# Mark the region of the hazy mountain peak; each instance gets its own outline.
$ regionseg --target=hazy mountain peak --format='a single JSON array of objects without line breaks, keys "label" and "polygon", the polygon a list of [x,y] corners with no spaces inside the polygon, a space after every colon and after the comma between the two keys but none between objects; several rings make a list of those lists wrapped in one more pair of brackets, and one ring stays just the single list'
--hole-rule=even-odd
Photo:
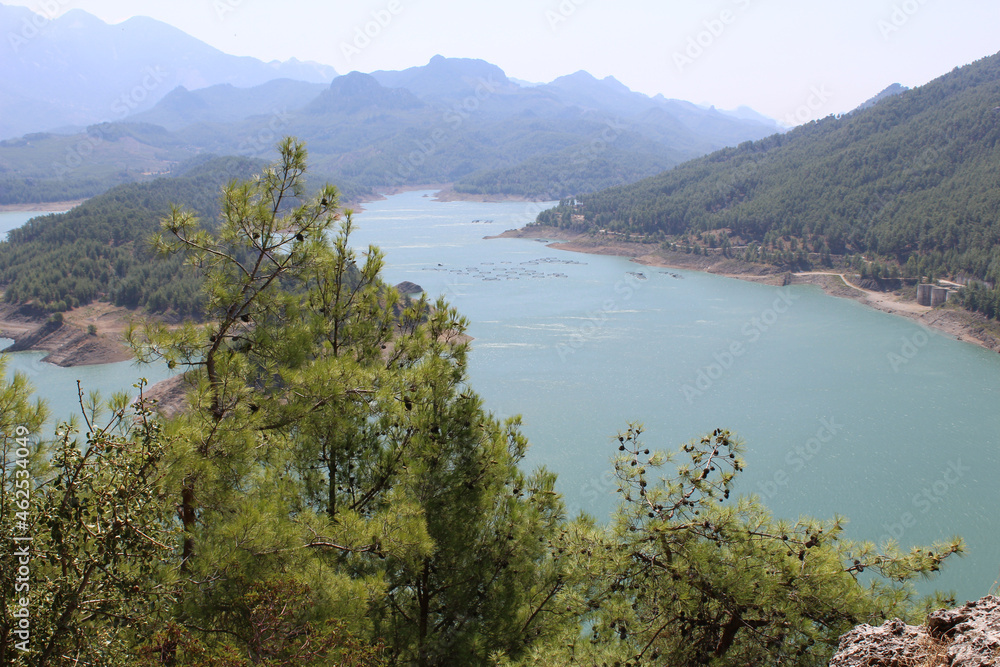
[{"label": "hazy mountain peak", "polygon": [[382,85],[388,88],[405,88],[419,97],[427,99],[459,99],[475,93],[486,83],[492,92],[502,89],[516,89],[517,85],[510,82],[503,70],[497,66],[480,59],[458,58],[449,58],[436,54],[426,65],[413,67],[400,71],[380,71],[372,72],[372,76]]},{"label": "hazy mountain peak", "polygon": [[608,76],[603,79],[599,79],[585,70],[579,70],[571,74],[560,77],[552,81],[549,85],[557,87],[573,87],[579,89],[603,90],[605,91],[610,90],[618,94],[632,95],[637,94],[632,91],[613,76]]},{"label": "hazy mountain peak", "polygon": [[79,8],[75,8],[68,11],[60,17],[54,20],[64,24],[75,23],[88,27],[100,27],[109,25],[97,17]]},{"label": "hazy mountain peak", "polygon": [[371,92],[377,89],[382,89],[383,87],[374,77],[368,74],[357,71],[353,71],[335,78],[330,85],[330,89],[341,94],[351,95]]},{"label": "hazy mountain peak", "polygon": [[857,111],[871,107],[885,99],[896,96],[909,90],[909,88],[898,83],[893,83],[884,89],[879,93],[873,97],[867,100],[856,108]]},{"label": "hazy mountain peak", "polygon": [[372,75],[356,71],[352,71],[333,80],[329,88],[314,100],[304,107],[303,111],[310,114],[352,114],[367,109],[377,109],[381,111],[415,109],[424,105],[410,90],[385,87]]},{"label": "hazy mountain peak", "polygon": [[[113,26],[82,10],[73,9],[57,19],[46,22],[33,38],[13,41],[13,56],[0,58],[0,139],[67,126],[83,126],[115,120],[150,108],[180,84],[190,91],[224,83],[251,88],[280,77],[327,85],[337,73],[330,67],[293,60],[282,63],[265,63],[255,58],[230,56],[172,26],[148,17],[134,17]],[[26,8],[0,4],[0,31],[17,38],[25,21],[38,23],[36,15]]]},{"label": "hazy mountain peak", "polygon": [[426,67],[427,71],[470,77],[491,77],[496,80],[506,83],[508,80],[506,75],[501,68],[482,59],[462,58],[448,58],[441,55],[434,55]]},{"label": "hazy mountain peak", "polygon": [[633,91],[624,84],[618,80],[613,76],[608,76],[600,81],[604,84],[623,93],[632,93]]},{"label": "hazy mountain peak", "polygon": [[551,83],[562,82],[595,82],[598,80],[586,70],[579,70],[573,73],[559,77]]}]

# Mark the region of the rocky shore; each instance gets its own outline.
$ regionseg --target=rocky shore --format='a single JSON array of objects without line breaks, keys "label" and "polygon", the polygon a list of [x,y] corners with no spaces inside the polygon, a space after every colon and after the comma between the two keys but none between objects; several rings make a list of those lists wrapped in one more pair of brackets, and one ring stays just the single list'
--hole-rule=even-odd
[{"label": "rocky shore", "polygon": [[110,307],[81,309],[65,314],[61,320],[37,313],[28,308],[2,305],[0,309],[0,337],[13,338],[14,344],[2,351],[11,352],[34,350],[50,353],[41,361],[65,367],[112,363],[131,359],[132,355],[120,336],[125,324],[124,313],[114,311],[110,317],[97,315],[101,310],[107,311],[124,310]]},{"label": "rocky shore", "polygon": [[988,596],[955,609],[937,611],[930,614],[922,626],[911,626],[898,619],[888,621],[877,627],[862,625],[841,637],[838,650],[828,667],[990,667],[1000,664],[1000,598]]}]

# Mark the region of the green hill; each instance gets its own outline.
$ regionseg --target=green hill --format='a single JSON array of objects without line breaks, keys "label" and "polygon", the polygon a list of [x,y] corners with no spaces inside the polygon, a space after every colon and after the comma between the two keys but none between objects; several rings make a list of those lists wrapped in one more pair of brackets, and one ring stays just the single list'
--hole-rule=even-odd
[{"label": "green hill", "polygon": [[193,315],[199,313],[201,279],[191,267],[186,267],[176,258],[155,261],[147,242],[175,202],[188,207],[209,223],[217,218],[219,211],[219,193],[222,185],[235,178],[246,178],[261,168],[262,162],[243,158],[202,158],[188,164],[177,177],[157,179],[151,182],[121,185],[65,213],[35,218],[24,226],[9,233],[7,241],[0,243],[0,284],[4,289],[4,301],[17,304],[32,303],[49,311],[62,311],[101,298],[122,306],[143,307],[153,312],[171,311],[181,315]]},{"label": "green hill", "polygon": [[702,237],[730,245],[743,258],[793,264],[808,263],[810,252],[828,255],[862,254],[909,277],[943,274],[1000,283],[1000,90],[1000,54],[958,69],[921,87],[884,99],[865,109],[811,123],[786,133],[724,149],[634,184],[579,197],[539,216],[539,222],[584,231],[605,231],[677,243]]}]

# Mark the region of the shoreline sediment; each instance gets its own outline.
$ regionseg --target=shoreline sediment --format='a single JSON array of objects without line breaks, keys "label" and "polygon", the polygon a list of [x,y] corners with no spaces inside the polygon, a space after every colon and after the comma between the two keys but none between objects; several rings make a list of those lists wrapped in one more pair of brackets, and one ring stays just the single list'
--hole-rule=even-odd
[{"label": "shoreline sediment", "polygon": [[[991,351],[1000,352],[1000,326],[979,314],[955,307],[927,308],[893,293],[872,291],[851,283],[847,276],[835,271],[791,273],[770,266],[723,258],[664,251],[654,245],[595,238],[587,234],[573,233],[555,228],[534,227],[507,231],[491,238],[529,238],[549,241],[550,247],[576,252],[628,257],[642,265],[704,272],[725,277],[773,285],[806,284],[816,285],[832,296],[851,299],[883,312],[908,318],[923,326],[938,330],[960,341],[974,344]],[[39,315],[14,306],[0,304],[0,337],[12,338],[15,342],[10,351],[35,350],[50,352],[43,360],[65,367],[119,362],[133,358],[121,335],[134,313],[105,303],[95,303],[66,313],[61,324],[54,327],[46,315]],[[97,333],[87,332],[92,324]]]},{"label": "shoreline sediment", "polygon": [[86,201],[85,199],[68,201],[35,203],[9,204],[0,204],[0,213],[31,212],[36,212],[40,215],[51,213],[61,213],[66,212]]},{"label": "shoreline sediment", "polygon": [[585,233],[575,233],[551,227],[533,227],[507,231],[491,238],[530,238],[550,241],[549,247],[575,252],[628,257],[637,263],[648,266],[697,271],[730,278],[778,286],[800,284],[816,285],[832,296],[851,299],[882,312],[908,318],[923,326],[938,330],[960,341],[976,345],[988,350],[1000,353],[1000,325],[990,321],[983,315],[955,307],[925,307],[894,293],[869,290],[851,283],[847,276],[834,270],[792,273],[770,266],[745,262],[741,260],[712,257],[660,250],[654,245],[595,238]]},{"label": "shoreline sediment", "polygon": [[63,314],[62,321],[34,313],[27,309],[9,305],[0,305],[0,337],[13,339],[15,343],[0,352],[40,351],[49,353],[41,361],[64,367],[70,367],[113,363],[130,360],[133,356],[130,349],[125,345],[122,335],[131,313],[125,309],[101,303],[95,303]]}]

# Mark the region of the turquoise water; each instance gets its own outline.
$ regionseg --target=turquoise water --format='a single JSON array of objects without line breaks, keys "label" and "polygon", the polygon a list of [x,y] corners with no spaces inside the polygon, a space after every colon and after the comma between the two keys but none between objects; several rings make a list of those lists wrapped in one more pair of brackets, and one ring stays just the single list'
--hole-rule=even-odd
[{"label": "turquoise water", "polygon": [[[632,420],[646,423],[645,441],[652,447],[669,449],[718,427],[734,430],[746,443],[747,470],[740,479],[740,492],[760,494],[777,516],[847,516],[850,537],[879,540],[894,537],[904,546],[962,534],[970,554],[951,564],[933,584],[972,599],[987,593],[1000,567],[1000,514],[996,513],[1000,462],[1000,355],[926,331],[911,321],[826,295],[814,287],[775,288],[698,273],[641,267],[625,259],[558,251],[532,240],[482,238],[525,223],[525,204],[435,203],[420,193],[408,193],[366,206],[354,244],[377,242],[387,254],[389,281],[415,281],[432,295],[444,294],[472,321],[471,383],[499,415],[522,414],[532,447],[527,464],[555,470],[569,507],[604,515],[615,505],[609,461],[616,448],[615,434]],[[539,272],[510,279],[486,280],[515,267]],[[493,224],[473,224],[475,219],[493,219]]]},{"label": "turquoise water", "polygon": [[[94,390],[107,399],[117,392],[123,391],[134,397],[138,396],[138,389],[132,386],[142,377],[148,381],[147,387],[172,375],[164,363],[141,366],[129,361],[100,365],[80,366],[65,368],[41,361],[48,353],[42,352],[20,352],[6,355],[8,375],[19,372],[27,376],[39,397],[45,399],[50,409],[50,423],[47,435],[51,435],[52,427],[57,423],[65,421],[72,415],[80,415],[78,381],[86,397]],[[0,350],[9,345],[14,341],[0,338]]]},{"label": "turquoise water", "polygon": [[49,214],[49,212],[26,211],[26,212],[19,211],[17,212],[0,212],[0,241],[5,240],[8,232],[23,225],[32,218]]},{"label": "turquoise water", "polygon": [[0,212],[0,241],[5,240],[8,232],[21,226],[31,218],[44,214],[36,212]]},{"label": "turquoise water", "polygon": [[[716,428],[730,428],[745,440],[747,467],[738,484],[741,492],[759,494],[778,516],[847,516],[849,536],[861,539],[897,538],[904,546],[961,534],[970,554],[950,564],[931,585],[971,599],[988,593],[1000,567],[1000,514],[996,513],[1000,462],[1000,356],[922,329],[911,321],[828,296],[813,287],[775,288],[698,273],[643,267],[621,258],[563,252],[529,239],[482,239],[533,220],[539,207],[522,204],[440,203],[418,191],[364,205],[352,243],[357,249],[375,242],[386,252],[388,282],[413,281],[433,296],[443,294],[471,320],[470,382],[497,415],[522,414],[531,446],[526,466],[543,465],[559,473],[559,486],[572,513],[582,509],[605,517],[616,502],[608,473],[617,433],[632,419],[646,424],[645,442],[652,448],[670,449]],[[91,381],[127,387],[141,371],[126,363],[109,367],[105,381],[101,370],[35,368],[37,383],[46,388],[69,385],[68,396],[75,397],[74,373],[95,373]]]}]

